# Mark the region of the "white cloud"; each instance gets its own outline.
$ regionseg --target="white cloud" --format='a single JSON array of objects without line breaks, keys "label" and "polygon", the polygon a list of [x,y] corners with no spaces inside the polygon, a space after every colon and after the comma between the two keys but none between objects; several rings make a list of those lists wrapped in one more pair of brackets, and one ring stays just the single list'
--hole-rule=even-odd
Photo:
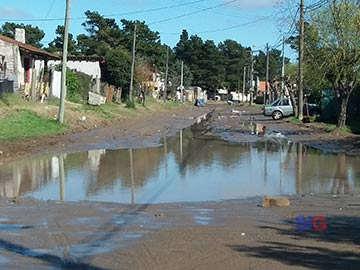
[{"label": "white cloud", "polygon": [[[238,0],[230,5],[240,8],[267,8],[274,7],[278,2],[279,4],[279,0]],[[226,2],[228,2],[228,0],[223,1]]]},{"label": "white cloud", "polygon": [[27,18],[31,17],[29,13],[24,10],[16,8],[8,7],[0,7],[0,17],[3,18]]}]

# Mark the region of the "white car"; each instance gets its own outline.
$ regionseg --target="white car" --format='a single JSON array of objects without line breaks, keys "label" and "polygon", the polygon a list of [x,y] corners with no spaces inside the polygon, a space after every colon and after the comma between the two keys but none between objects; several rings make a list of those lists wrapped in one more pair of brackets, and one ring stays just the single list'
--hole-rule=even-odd
[{"label": "white car", "polygon": [[281,98],[274,101],[269,105],[264,106],[263,114],[266,116],[272,116],[273,120],[278,120],[284,117],[290,116],[294,114],[294,110],[290,99],[288,98]]}]

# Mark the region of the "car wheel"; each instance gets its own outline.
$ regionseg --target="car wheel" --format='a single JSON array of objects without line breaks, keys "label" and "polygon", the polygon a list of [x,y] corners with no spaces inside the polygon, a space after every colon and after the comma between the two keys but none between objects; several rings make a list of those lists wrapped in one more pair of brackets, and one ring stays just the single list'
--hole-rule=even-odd
[{"label": "car wheel", "polygon": [[274,111],[272,115],[272,117],[274,120],[278,120],[282,118],[283,116],[282,112],[280,111]]}]

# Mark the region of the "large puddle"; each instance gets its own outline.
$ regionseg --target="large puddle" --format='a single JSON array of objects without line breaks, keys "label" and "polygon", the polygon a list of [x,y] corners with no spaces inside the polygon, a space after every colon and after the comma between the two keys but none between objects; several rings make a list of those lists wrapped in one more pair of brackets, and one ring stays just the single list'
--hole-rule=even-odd
[{"label": "large puddle", "polygon": [[0,166],[0,195],[11,197],[22,196],[45,200],[51,199],[56,200],[79,201],[83,200],[128,203],[154,203],[210,201],[244,198],[252,196],[290,194],[360,194],[360,158],[341,154],[335,155],[318,151],[300,144],[295,144],[283,139],[275,138],[271,140],[238,144],[226,142],[206,133],[201,125],[196,125],[179,133],[174,137],[164,138],[162,147],[143,149],[111,150],[94,150],[81,153],[65,154],[21,160]]}]

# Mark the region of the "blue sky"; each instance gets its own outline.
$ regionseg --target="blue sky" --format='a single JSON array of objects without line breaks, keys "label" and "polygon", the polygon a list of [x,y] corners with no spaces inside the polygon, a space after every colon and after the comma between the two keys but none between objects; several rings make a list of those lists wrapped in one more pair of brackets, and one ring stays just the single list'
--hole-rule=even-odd
[{"label": "blue sky", "polygon": [[[267,41],[271,45],[278,45],[279,38],[287,32],[293,18],[286,18],[286,13],[280,13],[283,9],[279,7],[279,0],[168,0],[107,0],[102,1],[96,0],[71,0],[71,13],[70,32],[76,35],[84,32],[81,24],[84,20],[84,14],[85,10],[97,11],[103,15],[108,15],[116,20],[120,25],[120,19],[124,18],[130,20],[138,19],[149,24],[151,29],[160,33],[162,42],[171,46],[175,46],[183,29],[187,29],[190,34],[197,34],[204,39],[210,39],[218,43],[226,39],[233,39],[245,46],[255,46],[255,48],[264,50]],[[26,23],[38,26],[45,31],[46,35],[42,42],[47,45],[54,37],[56,26],[63,23],[63,19],[65,12],[65,0],[37,0],[33,1],[23,0],[9,1],[1,0],[0,15],[1,24],[6,20]],[[292,58],[297,56],[287,49],[287,56]],[[47,21],[37,21],[37,19],[59,19]],[[135,14],[122,15],[123,13],[140,12]],[[290,3],[295,0],[281,0]],[[145,10],[153,11],[141,12]]]}]

